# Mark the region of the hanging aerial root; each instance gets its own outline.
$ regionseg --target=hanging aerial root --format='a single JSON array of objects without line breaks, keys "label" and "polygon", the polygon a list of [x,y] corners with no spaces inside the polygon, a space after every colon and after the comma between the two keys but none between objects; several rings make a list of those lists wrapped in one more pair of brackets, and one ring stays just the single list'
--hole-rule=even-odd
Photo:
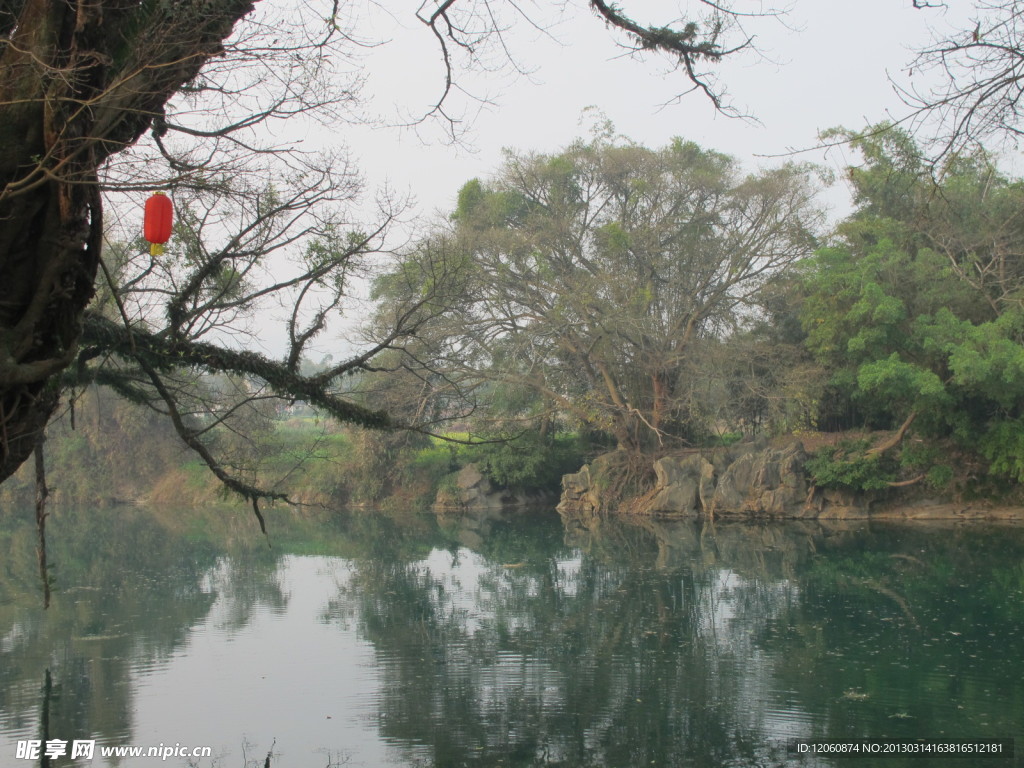
[{"label": "hanging aerial root", "polygon": [[251,498],[253,511],[259,523],[261,531],[267,539],[268,547],[271,546],[266,527],[265,520],[259,508],[257,495]]},{"label": "hanging aerial root", "polygon": [[45,524],[47,515],[46,508],[46,503],[49,493],[46,481],[45,466],[43,452],[43,444],[45,437],[39,440],[34,448],[35,466],[36,496],[35,513],[37,532],[37,553],[39,572],[43,590],[44,609],[48,609],[51,597],[50,581],[48,571],[45,530]]}]

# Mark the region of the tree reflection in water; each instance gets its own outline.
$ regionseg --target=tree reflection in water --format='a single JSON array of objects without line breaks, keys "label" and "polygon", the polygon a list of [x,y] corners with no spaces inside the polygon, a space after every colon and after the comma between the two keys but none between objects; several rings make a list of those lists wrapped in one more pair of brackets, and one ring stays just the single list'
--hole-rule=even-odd
[{"label": "tree reflection in water", "polygon": [[[524,536],[520,553],[509,547],[498,559],[486,553],[461,552],[457,563],[434,558],[412,563],[360,562],[358,577],[349,587],[360,599],[361,629],[379,651],[387,683],[382,702],[382,731],[388,738],[432,746],[435,765],[550,764],[575,765],[724,764],[722,759],[763,752],[765,730],[760,708],[747,701],[752,693],[766,689],[769,669],[752,643],[752,631],[768,622],[793,599],[794,588],[775,582],[750,593],[743,580],[726,570],[684,568],[670,573],[629,559],[577,556],[565,545],[544,551]],[[637,531],[620,530],[633,541],[615,543],[614,550],[642,552],[655,542]]]},{"label": "tree reflection in water", "polygon": [[[570,523],[563,543],[524,529],[492,527],[478,553],[463,549],[415,561],[358,560],[357,574],[336,604],[358,603],[359,628],[377,649],[386,686],[380,702],[380,731],[394,742],[429,747],[432,765],[701,766],[785,764],[785,740],[796,737],[888,736],[914,738],[926,733],[964,737],[967,721],[971,736],[1003,737],[1021,731],[1012,711],[1022,712],[1021,660],[1024,643],[1019,605],[1024,592],[1021,532],[968,528],[911,528],[792,524],[703,527],[695,523],[591,521]],[[969,636],[979,654],[959,654],[949,641]],[[973,597],[951,591],[954,582],[973,587]],[[991,560],[993,535],[1005,557]]]},{"label": "tree reflection in water", "polygon": [[[213,625],[217,642],[248,638],[271,617],[288,637],[327,631],[326,647],[351,648],[338,635],[358,633],[367,644],[374,690],[359,712],[371,712],[364,737],[379,740],[394,766],[730,766],[815,765],[786,755],[785,740],[794,737],[1024,737],[1024,532],[1015,528],[796,524],[703,526],[693,522],[581,520],[562,522],[556,517],[309,515],[272,520],[270,549],[244,514],[160,513],[121,509],[55,516],[52,559],[59,567],[54,606],[44,614],[38,602],[29,525],[9,524],[0,545],[0,690],[0,732],[10,738],[39,738],[44,670],[52,669],[52,688],[46,701],[50,733],[124,744],[139,730],[135,689],[138,672],[189,652],[189,633]],[[342,657],[323,658],[318,680],[296,681],[305,690],[330,690],[333,722],[317,709],[294,715],[325,724],[363,716],[340,709],[353,670]],[[308,554],[338,565],[310,617],[295,609],[295,589],[310,587]],[[254,677],[294,668],[295,660],[258,653]],[[265,735],[294,745],[296,734]],[[261,704],[277,719],[273,695]]]},{"label": "tree reflection in water", "polygon": [[[237,533],[231,515],[220,520],[219,530],[198,538],[185,528],[194,518],[125,507],[105,509],[62,510],[51,522],[50,560],[55,564],[57,586],[52,606],[44,612],[30,570],[32,527],[4,519],[9,534],[0,541],[7,557],[0,585],[0,730],[40,739],[37,723],[41,689],[49,719],[49,732],[65,739],[92,738],[111,744],[132,743],[135,673],[161,663],[185,645],[190,630],[205,619],[218,596],[224,601],[226,624],[243,627],[257,605],[283,608],[286,601],[278,585],[277,554],[261,555],[266,545],[246,533],[237,538],[251,541],[251,557],[230,559],[227,554]],[[45,678],[53,687],[39,684]]]}]

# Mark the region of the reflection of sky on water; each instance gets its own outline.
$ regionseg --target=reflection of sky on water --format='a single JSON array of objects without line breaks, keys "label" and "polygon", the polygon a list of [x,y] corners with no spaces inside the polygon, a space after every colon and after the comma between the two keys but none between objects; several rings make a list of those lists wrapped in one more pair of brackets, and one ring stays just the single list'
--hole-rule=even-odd
[{"label": "reflection of sky on water", "polygon": [[[175,558],[155,550],[125,576],[116,560],[83,570],[112,588],[75,587],[44,614],[29,598],[0,604],[0,765],[18,740],[39,735],[42,669],[50,666],[58,692],[51,705],[55,738],[96,734],[103,744],[210,744],[222,757],[217,768],[263,759],[272,744],[280,766],[324,765],[330,756],[354,766],[542,765],[595,766],[685,765],[694,767],[795,764],[777,750],[790,738],[845,734],[1014,736],[1012,709],[1024,700],[1020,673],[1024,544],[1004,536],[961,541],[917,531],[807,547],[805,530],[770,528],[772,557],[750,530],[721,528],[714,555],[683,525],[666,539],[627,528],[608,546],[572,547],[524,528],[521,536],[498,530],[481,551],[397,535],[354,556],[211,551],[187,568],[169,567]],[[165,546],[180,553],[186,545],[170,536]],[[334,551],[359,551],[340,537]]]},{"label": "reflection of sky on water", "polygon": [[763,634],[771,623],[780,619],[783,610],[799,600],[799,587],[787,581],[751,581],[724,567],[715,574],[707,588],[697,595],[700,632],[708,643],[709,663],[716,666],[727,665],[732,668],[729,674],[717,674],[718,679],[735,680],[737,701],[744,726],[774,739],[808,738],[812,735],[816,718],[787,698],[787,691],[781,690],[775,674],[776,660],[760,647],[756,639]]},{"label": "reflection of sky on water", "polygon": [[[566,697],[566,675],[546,658],[546,654],[527,655],[489,646],[496,643],[486,635],[499,624],[505,635],[533,629],[529,612],[509,616],[505,598],[511,591],[528,600],[541,596],[540,577],[519,572],[523,563],[489,563],[483,556],[461,547],[457,552],[437,550],[415,567],[422,577],[436,587],[430,594],[437,614],[448,617],[459,625],[464,641],[447,648],[444,672],[450,682],[463,677],[490,721],[510,726],[505,710],[511,697],[529,697],[540,712],[560,713],[573,705]],[[737,702],[741,726],[778,741],[813,735],[815,717],[802,709],[774,678],[774,659],[757,646],[755,638],[786,608],[799,600],[799,587],[787,581],[751,581],[724,567],[687,597],[681,589],[674,610],[679,611],[687,601],[698,620],[692,642],[701,644],[707,671],[700,672],[718,681],[716,696]],[[555,560],[553,592],[564,599],[578,596],[583,559],[577,552],[572,558]],[[621,713],[617,704],[595,717],[582,736],[586,751],[597,759],[603,759],[602,741]],[[626,668],[636,662],[615,655],[606,661],[613,669],[609,702],[623,702],[635,697],[634,680]],[[679,686],[686,688],[686,669],[679,669]],[[603,585],[605,591],[621,591],[613,580]],[[395,660],[386,656],[379,660],[383,668]],[[480,644],[490,648],[491,653],[480,653]],[[548,759],[555,759],[558,752],[547,752]]]},{"label": "reflection of sky on water", "polygon": [[353,633],[320,621],[326,603],[337,594],[337,585],[347,579],[347,562],[336,558],[285,556],[277,572],[286,608],[256,606],[244,627],[236,626],[230,590],[230,572],[223,565],[205,580],[219,595],[205,621],[190,632],[188,642],[163,664],[138,669],[135,743],[153,743],[177,741],[215,745],[236,755],[242,745],[225,739],[238,738],[249,744],[249,757],[264,756],[272,742],[286,764],[309,764],[318,749],[341,753],[354,752],[369,765],[391,765],[386,746],[377,741],[375,723],[379,681],[372,647]]}]

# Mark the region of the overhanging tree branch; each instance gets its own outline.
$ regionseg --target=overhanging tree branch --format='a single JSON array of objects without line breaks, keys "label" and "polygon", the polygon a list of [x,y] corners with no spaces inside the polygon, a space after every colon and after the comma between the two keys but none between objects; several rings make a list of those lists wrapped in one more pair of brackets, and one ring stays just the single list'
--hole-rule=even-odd
[{"label": "overhanging tree branch", "polygon": [[[136,362],[147,371],[170,371],[184,367],[192,367],[205,371],[253,376],[267,383],[277,395],[285,399],[304,400],[339,421],[374,428],[399,427],[385,412],[368,409],[331,392],[324,381],[316,377],[305,377],[292,371],[285,363],[274,361],[256,352],[230,349],[200,341],[178,340],[159,336],[137,327],[130,329],[96,314],[88,314],[85,319],[82,337],[82,349],[99,348]],[[339,366],[336,370],[336,377],[358,370],[360,363],[355,361],[351,366]]]}]

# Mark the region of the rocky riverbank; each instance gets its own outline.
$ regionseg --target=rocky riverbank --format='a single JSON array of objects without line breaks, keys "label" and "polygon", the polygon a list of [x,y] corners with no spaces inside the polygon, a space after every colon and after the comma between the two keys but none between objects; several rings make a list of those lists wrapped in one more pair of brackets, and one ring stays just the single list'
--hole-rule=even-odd
[{"label": "rocky riverbank", "polygon": [[656,480],[653,490],[617,502],[614,509],[609,508],[606,476],[610,467],[621,464],[613,454],[602,455],[576,473],[564,476],[558,510],[564,517],[622,513],[651,517],[731,519],[810,519],[827,520],[856,519],[1024,519],[1024,507],[1002,506],[982,501],[968,503],[927,493],[919,488],[864,492],[816,488],[805,466],[808,456],[801,441],[794,439],[775,447],[763,440],[712,449],[692,451],[655,459],[652,464]]}]

